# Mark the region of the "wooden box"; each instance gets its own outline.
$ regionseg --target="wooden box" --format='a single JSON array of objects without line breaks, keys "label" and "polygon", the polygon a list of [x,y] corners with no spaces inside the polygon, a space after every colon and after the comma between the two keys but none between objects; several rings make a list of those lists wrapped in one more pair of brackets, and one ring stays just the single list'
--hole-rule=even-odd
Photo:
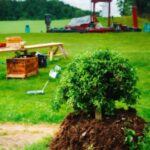
[{"label": "wooden box", "polygon": [[6,40],[6,47],[12,47],[17,48],[21,48],[21,44],[20,43],[22,42],[22,38],[18,36],[14,37],[7,37]]},{"label": "wooden box", "polygon": [[35,75],[38,73],[38,58],[36,57],[28,57],[24,58],[17,58],[7,59],[7,78],[25,78],[30,76]]}]

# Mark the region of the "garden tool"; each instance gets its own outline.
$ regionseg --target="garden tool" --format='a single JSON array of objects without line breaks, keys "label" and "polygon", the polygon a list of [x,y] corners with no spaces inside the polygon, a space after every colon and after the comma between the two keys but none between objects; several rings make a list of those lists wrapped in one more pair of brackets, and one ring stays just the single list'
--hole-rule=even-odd
[{"label": "garden tool", "polygon": [[43,87],[42,90],[37,90],[27,91],[27,94],[32,94],[30,95],[36,94],[34,95],[39,94],[44,94],[45,92],[44,91],[46,87],[48,84],[49,80],[47,81],[46,82]]}]

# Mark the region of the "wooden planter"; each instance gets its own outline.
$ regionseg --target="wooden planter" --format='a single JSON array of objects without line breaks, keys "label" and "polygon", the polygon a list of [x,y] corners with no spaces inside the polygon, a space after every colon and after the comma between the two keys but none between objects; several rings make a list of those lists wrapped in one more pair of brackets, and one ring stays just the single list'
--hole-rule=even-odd
[{"label": "wooden planter", "polygon": [[36,57],[28,57],[24,58],[17,58],[7,59],[7,78],[25,78],[30,76],[35,75],[38,73],[38,58]]}]

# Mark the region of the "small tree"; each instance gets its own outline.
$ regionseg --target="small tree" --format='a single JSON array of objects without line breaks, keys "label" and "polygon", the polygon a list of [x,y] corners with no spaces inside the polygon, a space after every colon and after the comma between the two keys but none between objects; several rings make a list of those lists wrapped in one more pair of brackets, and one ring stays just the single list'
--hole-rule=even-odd
[{"label": "small tree", "polygon": [[79,111],[89,112],[93,111],[97,112],[102,112],[103,115],[108,115],[114,111],[115,105],[115,101],[120,101],[124,102],[128,105],[132,105],[135,104],[139,93],[136,87],[137,77],[134,68],[129,64],[128,60],[121,57],[115,53],[111,53],[110,51],[106,50],[98,51],[91,55],[81,57],[76,59],[71,63],[68,66],[61,79],[61,84],[59,90],[59,104],[65,102],[71,104],[75,112],[81,112]]},{"label": "small tree", "polygon": [[134,0],[117,0],[117,4],[119,8],[120,14],[123,16],[127,16],[131,15],[131,8],[134,2]]}]

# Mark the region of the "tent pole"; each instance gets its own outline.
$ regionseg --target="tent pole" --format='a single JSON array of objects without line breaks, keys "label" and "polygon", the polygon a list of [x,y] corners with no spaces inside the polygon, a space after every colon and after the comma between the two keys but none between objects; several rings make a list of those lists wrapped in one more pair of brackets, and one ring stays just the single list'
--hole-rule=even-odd
[{"label": "tent pole", "polygon": [[95,18],[94,20],[95,14],[95,4],[97,3],[93,2],[93,8],[91,18],[91,22],[94,22]]},{"label": "tent pole", "polygon": [[95,1],[93,4],[93,13],[95,13]]},{"label": "tent pole", "polygon": [[111,16],[111,5],[109,1],[108,4],[108,27],[112,26],[111,25],[111,21],[110,16],[111,18],[110,14]]}]

